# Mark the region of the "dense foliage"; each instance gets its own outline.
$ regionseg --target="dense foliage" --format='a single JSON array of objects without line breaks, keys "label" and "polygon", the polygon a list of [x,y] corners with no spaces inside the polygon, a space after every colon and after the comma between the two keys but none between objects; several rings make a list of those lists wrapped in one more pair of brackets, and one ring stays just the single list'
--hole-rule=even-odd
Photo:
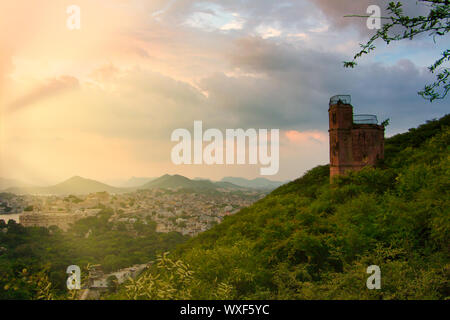
[{"label": "dense foliage", "polygon": [[[329,184],[329,166],[318,166],[299,179],[281,187],[253,205],[226,219],[220,224],[183,244],[174,252],[159,259],[170,259],[170,263],[159,263],[136,281],[123,288],[111,298],[157,299],[161,298],[228,299],[444,299],[449,297],[450,254],[449,249],[450,209],[450,114],[443,118],[386,140],[386,160],[376,169],[369,168],[336,179]],[[366,286],[367,275],[366,268],[371,265],[381,266],[382,290],[368,290]],[[174,263],[182,266],[182,272],[173,267]],[[148,289],[158,287],[158,292]]]},{"label": "dense foliage", "polygon": [[77,221],[66,233],[55,227],[49,229],[36,227],[25,228],[11,220],[6,224],[0,222],[0,299],[8,299],[67,298],[66,280],[68,276],[65,272],[67,267],[74,264],[84,267],[90,264],[101,264],[104,271],[107,272],[154,260],[157,254],[171,249],[188,238],[178,233],[156,233],[155,228],[155,223],[151,221],[137,221],[131,225],[124,222],[110,221],[113,212],[109,209],[105,209],[96,216]]}]

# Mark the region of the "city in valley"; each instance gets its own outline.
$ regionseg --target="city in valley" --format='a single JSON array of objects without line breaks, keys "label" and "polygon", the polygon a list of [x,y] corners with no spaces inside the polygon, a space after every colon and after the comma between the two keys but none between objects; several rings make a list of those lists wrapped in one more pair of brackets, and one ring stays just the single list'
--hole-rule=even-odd
[{"label": "city in valley", "polygon": [[232,190],[215,191],[189,190],[176,188],[139,190],[128,193],[114,194],[106,192],[97,192],[84,195],[17,195],[5,192],[0,194],[0,220],[8,220],[8,217],[19,217],[19,223],[26,227],[34,226],[47,227],[56,226],[63,230],[67,230],[71,224],[80,219],[95,215],[105,208],[111,208],[114,213],[110,218],[110,222],[121,222],[130,226],[138,222],[146,224],[150,221],[156,222],[156,232],[169,232],[174,231],[186,235],[192,236],[204,231],[221,222],[225,217],[233,214],[263,197],[268,192],[259,190]]}]

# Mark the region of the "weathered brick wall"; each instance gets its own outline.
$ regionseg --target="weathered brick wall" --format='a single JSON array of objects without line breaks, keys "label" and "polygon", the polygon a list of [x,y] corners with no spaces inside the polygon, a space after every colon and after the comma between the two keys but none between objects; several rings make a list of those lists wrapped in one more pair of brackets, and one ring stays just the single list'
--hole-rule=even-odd
[{"label": "weathered brick wall", "polygon": [[330,177],[337,175],[344,174],[348,171],[359,170],[366,166],[375,166],[380,159],[384,159],[384,127],[376,124],[353,124],[353,107],[348,104],[337,104],[330,106],[329,113],[330,154]]},{"label": "weathered brick wall", "polygon": [[378,125],[364,124],[354,125],[352,132],[352,148],[353,164],[356,170],[362,168],[368,165],[375,166],[379,160],[384,158],[384,128]]}]

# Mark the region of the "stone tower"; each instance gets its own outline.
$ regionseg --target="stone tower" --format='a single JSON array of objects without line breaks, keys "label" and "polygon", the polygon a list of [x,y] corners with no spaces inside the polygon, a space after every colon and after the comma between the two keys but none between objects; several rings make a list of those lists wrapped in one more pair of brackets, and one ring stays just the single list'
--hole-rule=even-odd
[{"label": "stone tower", "polygon": [[375,166],[379,160],[384,159],[384,126],[378,124],[376,116],[372,115],[353,115],[353,108],[351,104],[351,97],[347,95],[339,95],[331,98],[329,105],[329,124],[330,146],[330,179],[337,175],[345,174],[345,172],[359,170],[366,166]]}]

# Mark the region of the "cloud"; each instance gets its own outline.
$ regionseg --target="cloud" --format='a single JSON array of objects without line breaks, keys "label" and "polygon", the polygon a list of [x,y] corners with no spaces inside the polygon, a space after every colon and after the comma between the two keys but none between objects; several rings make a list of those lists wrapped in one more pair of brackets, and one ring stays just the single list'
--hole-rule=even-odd
[{"label": "cloud", "polygon": [[285,135],[288,140],[293,143],[298,144],[302,144],[306,142],[315,142],[320,144],[324,143],[328,141],[328,135],[324,132],[315,130],[311,131],[306,131],[302,132],[295,130],[290,130],[285,132]]},{"label": "cloud", "polygon": [[307,130],[324,129],[328,126],[327,117],[328,99],[333,95],[341,93],[352,94],[356,113],[377,113],[382,121],[389,116],[397,128],[406,129],[413,124],[418,124],[432,117],[444,114],[447,107],[445,102],[429,103],[416,94],[424,85],[434,80],[426,68],[418,66],[408,59],[402,59],[391,65],[373,62],[364,64],[355,69],[346,69],[341,66],[345,56],[336,52],[327,52],[268,41],[253,37],[236,40],[234,50],[228,56],[230,64],[236,69],[246,72],[264,75],[260,77],[229,77],[219,74],[203,79],[200,86],[209,93],[209,102],[230,114],[229,120],[234,119],[236,125],[252,127],[256,126]]},{"label": "cloud", "polygon": [[[0,4],[0,15],[10,17],[0,34],[8,39],[8,52],[0,51],[0,74],[13,90],[5,90],[12,110],[24,110],[6,118],[1,144],[18,158],[27,159],[29,166],[47,166],[46,172],[54,171],[61,175],[82,174],[89,176],[100,171],[103,178],[111,174],[156,175],[169,172],[202,176],[210,174],[216,177],[234,172],[246,176],[258,170],[218,168],[192,167],[175,170],[169,161],[171,132],[179,127],[192,130],[193,120],[203,120],[204,128],[253,128],[282,129],[280,178],[293,178],[312,166],[328,161],[327,135],[328,123],[327,111],[329,97],[339,93],[351,93],[356,113],[375,113],[381,119],[392,118],[387,134],[409,128],[431,118],[441,116],[449,107],[443,102],[429,104],[415,93],[433,79],[425,68],[431,55],[429,47],[416,42],[391,46],[385,52],[381,47],[354,70],[343,69],[341,61],[349,59],[358,48],[361,36],[357,31],[365,28],[365,20],[341,18],[345,14],[365,12],[368,4],[376,4],[382,1],[336,1],[212,0],[207,3],[191,0],[163,1],[92,1],[80,0],[83,18],[81,33],[69,32],[65,27],[64,2],[57,5],[47,0],[41,7],[22,0],[20,6],[7,2]],[[30,21],[21,28],[14,20],[17,15],[8,12],[22,13],[20,21]],[[188,24],[189,18],[202,17],[201,23]],[[422,52],[420,64],[410,53]],[[40,83],[28,90],[30,80]],[[18,145],[15,136],[23,138]],[[80,165],[85,171],[75,172]],[[58,143],[53,137],[62,137]]]},{"label": "cloud", "polygon": [[[356,26],[362,33],[370,33],[366,25],[366,19],[362,18],[345,18],[346,15],[367,15],[367,10],[370,5],[378,5],[382,11],[382,16],[387,16],[387,11],[386,9],[391,0],[360,0],[356,1],[352,0],[341,0],[337,1],[323,0],[309,0],[322,10],[326,17],[335,27],[342,28],[350,26]],[[405,14],[415,16],[421,14],[425,14],[429,11],[428,7],[416,1],[403,1],[403,7],[405,11]]]},{"label": "cloud", "polygon": [[255,37],[243,37],[234,41],[234,50],[229,55],[229,59],[233,67],[241,67],[250,71],[265,72],[286,70],[292,67],[292,62],[296,62],[295,53],[294,49],[290,46],[262,40],[261,38]]},{"label": "cloud", "polygon": [[110,63],[94,70],[91,74],[91,78],[95,80],[104,82],[107,81],[114,79],[119,73],[119,69],[111,63]]},{"label": "cloud", "polygon": [[0,96],[1,94],[0,102],[2,98],[3,100],[3,92],[5,83],[7,79],[6,78],[9,73],[13,70],[13,66],[11,53],[10,50],[9,51],[5,45],[0,52]]},{"label": "cloud", "polygon": [[77,78],[70,76],[62,76],[57,78],[49,79],[43,84],[35,88],[31,91],[9,104],[8,109],[9,112],[16,111],[19,109],[29,106],[40,101],[41,100],[49,98],[67,91],[75,89],[79,87],[79,82]]}]

